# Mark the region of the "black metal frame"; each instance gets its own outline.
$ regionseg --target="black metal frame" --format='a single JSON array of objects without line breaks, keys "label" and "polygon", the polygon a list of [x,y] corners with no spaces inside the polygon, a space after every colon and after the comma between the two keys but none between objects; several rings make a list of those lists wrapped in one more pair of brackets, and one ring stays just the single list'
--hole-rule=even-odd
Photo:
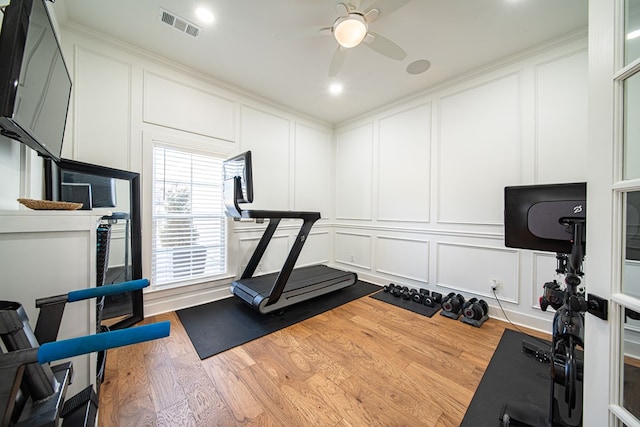
[{"label": "black metal frame", "polygon": [[[142,248],[141,225],[141,206],[140,173],[123,170],[66,159],[61,159],[56,162],[45,158],[45,197],[49,200],[58,200],[60,195],[61,177],[62,170],[114,178],[129,181],[130,185],[131,257],[131,266],[132,272],[130,280],[142,279]],[[131,291],[132,301],[132,311],[131,315],[110,326],[110,330],[130,327],[144,319],[143,296],[142,290]]]},{"label": "black metal frame", "polygon": [[279,273],[269,294],[266,306],[274,304],[279,300],[282,294],[313,225],[321,217],[320,212],[291,211],[251,210],[242,210],[238,204],[238,200],[242,200],[241,177],[225,180],[224,187],[226,214],[235,219],[247,218],[256,219],[269,219],[269,223],[262,236],[240,279],[252,278],[279,224],[282,219],[301,219],[303,222],[293,245]]}]

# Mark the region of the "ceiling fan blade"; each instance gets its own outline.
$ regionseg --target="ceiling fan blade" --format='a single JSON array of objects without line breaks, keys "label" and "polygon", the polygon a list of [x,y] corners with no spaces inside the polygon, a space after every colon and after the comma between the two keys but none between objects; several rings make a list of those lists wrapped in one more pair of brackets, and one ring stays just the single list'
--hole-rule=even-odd
[{"label": "ceiling fan blade", "polygon": [[368,12],[364,13],[364,17],[368,24],[369,24],[377,20],[379,16],[379,10],[375,8],[373,8],[368,10],[366,11]]},{"label": "ceiling fan blade", "polygon": [[347,49],[339,45],[333,56],[330,64],[329,71],[329,77],[335,77],[343,64],[347,54]]},{"label": "ceiling fan blade", "polygon": [[390,58],[398,60],[403,60],[407,55],[405,51],[399,46],[395,43],[388,39],[376,33],[370,31],[365,38],[364,41],[366,45],[374,50],[379,53]]},{"label": "ceiling fan blade", "polygon": [[379,14],[385,17],[392,13],[396,10],[407,4],[411,0],[376,0],[375,3],[375,8],[379,10]]},{"label": "ceiling fan blade", "polygon": [[336,5],[336,9],[339,16],[347,16],[349,12],[349,7],[346,3],[340,2],[339,1]]},{"label": "ceiling fan blade", "polygon": [[363,0],[361,4],[360,3],[360,8],[359,10],[364,12],[362,13],[364,13],[368,12],[370,8],[375,5],[377,0]]},{"label": "ceiling fan blade", "polygon": [[312,27],[308,27],[290,31],[278,33],[274,36],[278,39],[292,39],[309,38],[328,35],[331,35],[331,27],[321,26],[316,26]]}]

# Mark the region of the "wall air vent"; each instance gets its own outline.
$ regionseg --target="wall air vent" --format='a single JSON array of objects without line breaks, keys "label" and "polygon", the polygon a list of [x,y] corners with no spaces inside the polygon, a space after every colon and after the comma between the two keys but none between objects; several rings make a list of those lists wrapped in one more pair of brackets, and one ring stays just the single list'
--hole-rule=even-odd
[{"label": "wall air vent", "polygon": [[160,8],[159,11],[159,20],[164,23],[171,26],[176,29],[191,36],[195,38],[199,37],[201,30],[200,28],[184,19],[164,9]]}]

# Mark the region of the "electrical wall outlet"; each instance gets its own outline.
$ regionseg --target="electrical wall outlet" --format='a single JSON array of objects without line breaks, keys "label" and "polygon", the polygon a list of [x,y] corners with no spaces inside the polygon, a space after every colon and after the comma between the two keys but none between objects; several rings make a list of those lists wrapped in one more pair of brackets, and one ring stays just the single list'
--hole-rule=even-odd
[{"label": "electrical wall outlet", "polygon": [[499,280],[495,279],[491,279],[490,282],[490,287],[491,291],[497,293],[500,287],[501,283]]}]

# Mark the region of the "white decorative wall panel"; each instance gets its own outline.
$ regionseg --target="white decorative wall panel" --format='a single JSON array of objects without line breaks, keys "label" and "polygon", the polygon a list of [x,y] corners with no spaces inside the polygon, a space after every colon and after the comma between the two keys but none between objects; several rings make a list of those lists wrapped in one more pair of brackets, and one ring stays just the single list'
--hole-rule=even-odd
[{"label": "white decorative wall panel", "polygon": [[438,212],[438,221],[449,223],[502,224],[503,212],[503,187],[520,183],[520,87],[518,74],[512,74],[443,98],[440,103],[439,117]]},{"label": "white decorative wall panel", "polygon": [[[289,251],[289,240],[287,235],[277,235],[273,236],[266,251],[261,260],[254,275],[258,275],[280,271]],[[240,264],[240,270],[237,274],[241,274],[248,263],[260,239],[260,235],[256,237],[244,237],[239,239],[239,249],[238,254],[241,254],[242,260]]]},{"label": "white decorative wall panel", "polygon": [[360,219],[367,220],[371,219],[372,189],[373,125],[369,123],[360,127],[342,132],[337,134],[336,153],[336,218],[341,219]]},{"label": "white decorative wall panel", "polygon": [[294,205],[294,210],[313,211],[319,211],[323,217],[329,217],[331,202],[330,194],[332,180],[330,176],[331,170],[331,134],[296,123],[295,129],[295,155],[294,188],[295,192]]},{"label": "white decorative wall panel", "polygon": [[429,222],[431,157],[430,152],[431,112],[430,103],[382,119],[379,123],[378,210],[378,219],[386,220]]},{"label": "white decorative wall panel", "polygon": [[502,299],[514,302],[518,302],[518,250],[507,249],[484,246],[447,243],[438,242],[436,247],[437,257],[436,273],[438,285],[453,289],[462,292],[469,292],[479,295],[491,295],[490,284],[493,278],[499,283],[498,295]]},{"label": "white decorative wall panel", "polygon": [[290,121],[281,117],[242,105],[240,119],[240,151],[252,150],[254,193],[254,200],[253,209],[285,210],[290,208],[289,202],[290,174],[291,169],[289,159],[290,146],[289,142],[290,136]]},{"label": "white decorative wall panel", "polygon": [[335,236],[335,258],[336,262],[362,268],[371,269],[371,235],[359,234],[353,233],[337,232]]},{"label": "white decorative wall panel", "polygon": [[195,87],[146,71],[144,75],[143,119],[145,122],[229,141],[235,141],[235,113],[235,102],[207,92],[204,88]]},{"label": "white decorative wall panel", "polygon": [[[310,233],[299,257],[296,265],[300,266],[316,264],[324,264],[329,261],[328,256],[330,252],[330,240],[329,231],[324,232],[314,232]],[[295,241],[296,235],[290,235],[290,248]]]},{"label": "white decorative wall panel", "polygon": [[419,281],[424,283],[428,283],[429,271],[429,241],[424,240],[379,236],[376,240],[376,271],[382,273],[390,274],[399,277]]},{"label": "white decorative wall panel", "polygon": [[587,181],[587,127],[588,85],[588,55],[586,50],[581,52],[539,65],[536,70],[536,183],[544,183]]},{"label": "white decorative wall panel", "polygon": [[129,64],[104,56],[99,53],[78,48],[76,62],[77,72],[74,79],[75,111],[74,121],[75,125],[73,154],[75,160],[123,169],[130,169],[130,145],[131,111],[131,69]]}]

